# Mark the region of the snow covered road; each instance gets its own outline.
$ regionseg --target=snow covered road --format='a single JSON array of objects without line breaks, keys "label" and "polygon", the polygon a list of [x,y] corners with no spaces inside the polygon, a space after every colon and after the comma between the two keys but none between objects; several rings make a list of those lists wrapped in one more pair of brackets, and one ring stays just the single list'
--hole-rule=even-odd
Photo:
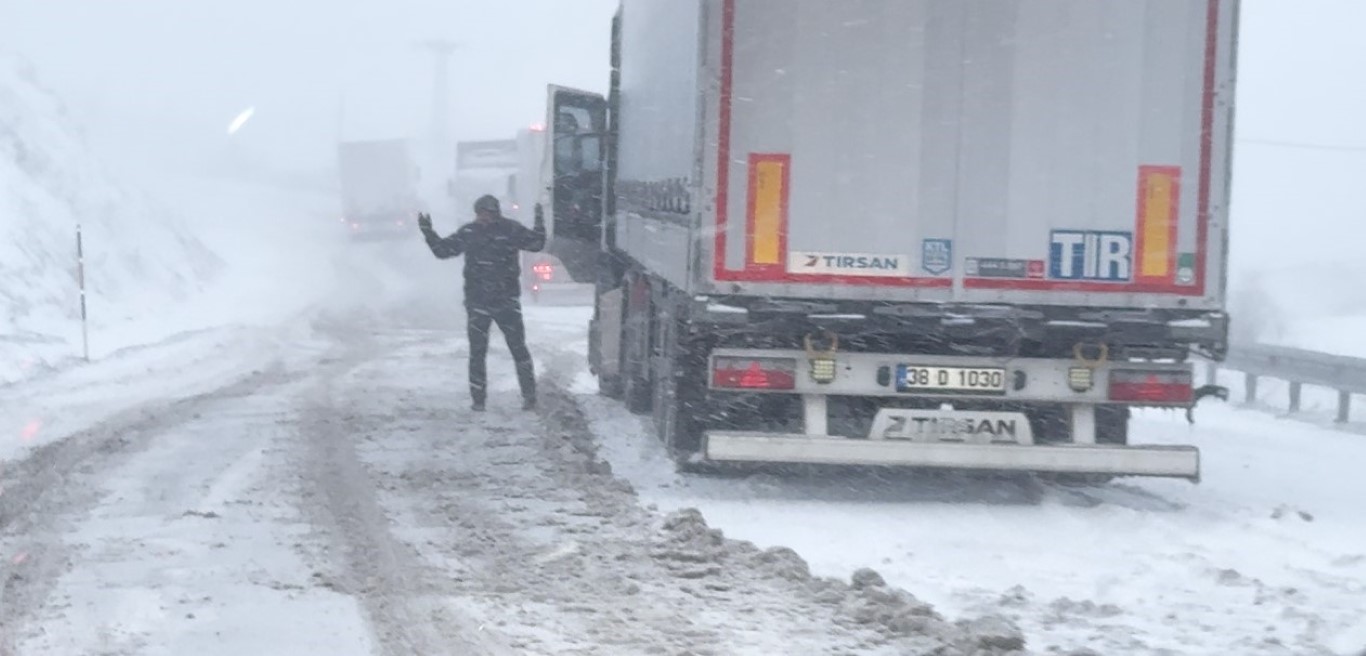
[{"label": "snow covered road", "polygon": [[[1065,488],[1027,478],[989,479],[861,472],[707,477],[677,475],[643,421],[599,396],[585,364],[587,308],[529,306],[526,314],[547,397],[539,414],[516,412],[517,384],[499,339],[491,355],[492,407],[482,416],[467,412],[462,319],[445,298],[457,293],[446,271],[399,251],[334,261],[340,298],[279,325],[204,329],[1,388],[0,516],[0,654],[832,654],[1005,653],[1022,631],[1034,653],[1308,655],[1357,656],[1366,643],[1366,439],[1218,404],[1202,408],[1193,428],[1178,415],[1141,414],[1133,433],[1145,442],[1195,443],[1204,450],[1204,483],[1134,480],[1097,488]],[[957,624],[941,616],[989,619]]]},{"label": "snow covered road", "polygon": [[583,340],[579,310],[533,310],[547,395],[540,413],[513,411],[515,382],[507,355],[494,351],[491,412],[477,416],[467,412],[459,321],[423,308],[324,316],[274,329],[225,327],[122,353],[87,368],[62,371],[7,388],[3,420],[21,429],[0,463],[0,654],[803,654],[1006,653],[1019,643],[1011,627],[990,619],[963,626],[942,619],[927,606],[865,574],[854,584],[813,578],[797,554],[724,539],[692,511],[665,516],[648,510],[596,455],[597,441],[571,388],[582,375],[581,356],[562,346]]}]

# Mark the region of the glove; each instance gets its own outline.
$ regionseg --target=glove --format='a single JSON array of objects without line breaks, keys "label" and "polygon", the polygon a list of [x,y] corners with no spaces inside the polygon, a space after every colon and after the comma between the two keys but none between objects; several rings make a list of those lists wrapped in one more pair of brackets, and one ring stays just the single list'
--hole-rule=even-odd
[{"label": "glove", "polygon": [[539,229],[543,229],[545,226],[543,207],[540,203],[537,203],[534,208],[534,226]]},{"label": "glove", "polygon": [[433,230],[431,216],[428,214],[420,213],[418,219],[418,225],[420,230],[424,232]]}]

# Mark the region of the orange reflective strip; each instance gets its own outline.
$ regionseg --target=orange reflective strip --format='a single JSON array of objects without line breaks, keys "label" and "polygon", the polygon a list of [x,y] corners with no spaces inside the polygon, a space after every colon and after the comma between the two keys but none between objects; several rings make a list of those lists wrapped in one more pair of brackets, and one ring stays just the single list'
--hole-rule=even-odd
[{"label": "orange reflective strip", "polygon": [[787,248],[787,229],[790,170],[790,159],[788,155],[756,154],[750,157],[749,168],[748,249],[747,268],[760,269],[785,266],[785,252]]},{"label": "orange reflective strip", "polygon": [[1167,166],[1141,166],[1138,203],[1137,250],[1137,278],[1143,282],[1171,281],[1175,271],[1175,258],[1180,196],[1180,168]]}]

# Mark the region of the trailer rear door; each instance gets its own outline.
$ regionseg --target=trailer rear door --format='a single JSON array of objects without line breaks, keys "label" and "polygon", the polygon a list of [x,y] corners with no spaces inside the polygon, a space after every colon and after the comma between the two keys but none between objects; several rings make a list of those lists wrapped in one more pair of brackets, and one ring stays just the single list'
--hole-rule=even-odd
[{"label": "trailer rear door", "polygon": [[1222,309],[1231,120],[1236,0],[861,0],[707,0],[708,69],[714,76],[706,142],[715,146],[707,166],[715,208],[712,258],[704,279],[714,291],[783,297]]}]

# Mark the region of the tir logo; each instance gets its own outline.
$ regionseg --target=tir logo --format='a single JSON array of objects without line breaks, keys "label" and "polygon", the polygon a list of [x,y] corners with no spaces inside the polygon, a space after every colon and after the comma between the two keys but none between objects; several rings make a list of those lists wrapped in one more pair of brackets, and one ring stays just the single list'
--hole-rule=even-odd
[{"label": "tir logo", "polygon": [[1132,234],[1127,232],[1087,231],[1072,231],[1058,230],[1051,233],[1049,268],[1049,277],[1053,279],[1112,282],[1127,282],[1132,279],[1133,259],[1133,243]]}]

